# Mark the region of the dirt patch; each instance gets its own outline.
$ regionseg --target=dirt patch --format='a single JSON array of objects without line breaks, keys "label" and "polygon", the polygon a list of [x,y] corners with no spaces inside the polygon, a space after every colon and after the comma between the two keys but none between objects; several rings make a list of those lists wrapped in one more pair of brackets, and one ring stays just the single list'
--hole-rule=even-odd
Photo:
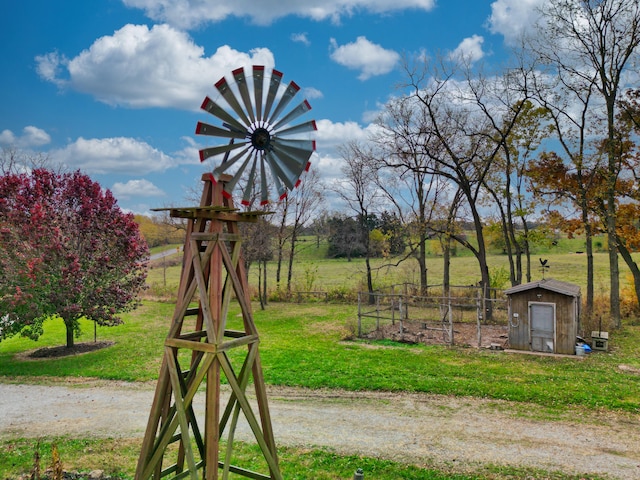
[{"label": "dirt patch", "polygon": [[[364,337],[371,339],[386,339],[403,343],[416,344],[436,345],[449,344],[449,333],[442,325],[423,322],[404,321],[393,324],[381,326]],[[480,347],[485,348],[508,348],[508,327],[501,325],[480,325]],[[453,344],[459,346],[478,347],[478,329],[477,324],[465,323],[453,323]]]},{"label": "dirt patch", "polygon": [[624,372],[637,375],[640,375],[640,368],[638,368],[628,365],[622,364],[618,366],[618,369]]},{"label": "dirt patch", "polygon": [[52,347],[45,347],[19,354],[18,357],[23,360],[34,359],[50,359],[83,354],[107,348],[115,344],[113,341],[101,341],[99,342],[87,342],[75,344],[73,347],[68,347],[64,345]]}]

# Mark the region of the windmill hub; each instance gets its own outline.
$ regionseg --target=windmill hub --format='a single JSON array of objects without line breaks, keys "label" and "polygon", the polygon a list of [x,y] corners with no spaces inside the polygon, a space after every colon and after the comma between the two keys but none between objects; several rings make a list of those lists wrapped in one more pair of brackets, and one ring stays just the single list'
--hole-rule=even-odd
[{"label": "windmill hub", "polygon": [[222,128],[202,122],[197,123],[196,133],[224,139],[225,144],[205,148],[199,151],[201,162],[211,157],[218,158],[220,163],[210,172],[215,181],[223,174],[233,177],[225,185],[223,194],[229,198],[240,179],[244,178],[242,205],[250,205],[254,197],[254,189],[260,192],[260,205],[269,204],[269,191],[275,189],[278,198],[282,199],[299,184],[300,177],[309,167],[311,157],[316,148],[315,140],[307,137],[317,131],[316,121],[312,120],[297,124],[292,122],[312,109],[305,99],[290,110],[288,106],[301,88],[292,80],[287,86],[281,82],[283,74],[275,69],[267,69],[263,66],[254,65],[247,76],[244,66],[232,72],[233,82],[229,83],[224,76],[215,85],[222,102],[218,103],[207,96],[200,107],[222,122]]},{"label": "windmill hub", "polygon": [[251,142],[253,147],[257,150],[268,150],[270,146],[271,136],[268,130],[261,127],[254,130],[251,136]]}]

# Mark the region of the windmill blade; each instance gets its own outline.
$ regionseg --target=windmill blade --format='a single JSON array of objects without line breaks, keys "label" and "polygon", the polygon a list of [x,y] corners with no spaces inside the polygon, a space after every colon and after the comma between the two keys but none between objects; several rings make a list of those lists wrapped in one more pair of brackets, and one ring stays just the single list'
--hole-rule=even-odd
[{"label": "windmill blade", "polygon": [[277,130],[279,126],[287,124],[296,118],[311,110],[311,106],[306,99],[296,107],[296,108],[292,110],[275,124],[273,125],[273,129]]},{"label": "windmill blade", "polygon": [[277,70],[273,69],[270,81],[270,86],[268,91],[264,114],[264,118],[268,118],[270,110],[272,106],[279,88],[283,74]]},{"label": "windmill blade", "polygon": [[288,138],[274,137],[272,141],[277,142],[278,145],[291,147],[296,149],[316,151],[316,140],[292,139]]},{"label": "windmill blade", "polygon": [[224,77],[218,81],[215,85],[219,92],[228,104],[239,117],[244,121],[246,126],[249,126],[251,122],[250,122],[242,108],[235,97],[235,95]]},{"label": "windmill blade", "polygon": [[233,157],[222,163],[217,167],[213,170],[213,174],[217,177],[223,173],[230,169],[234,166],[236,162],[248,153],[251,147],[247,147]]},{"label": "windmill blade", "polygon": [[286,186],[289,190],[293,190],[296,182],[299,175],[289,169],[286,163],[282,161],[278,154],[272,151],[266,155],[267,162],[271,170],[272,176],[280,179]]},{"label": "windmill blade", "polygon": [[237,119],[230,115],[225,109],[221,107],[215,102],[208,97],[206,97],[200,108],[210,113],[218,118],[223,121],[231,125],[241,131],[248,133],[245,126],[238,122]]},{"label": "windmill blade", "polygon": [[239,139],[245,139],[247,135],[245,133],[235,130],[229,130],[210,125],[203,122],[198,122],[197,124],[195,133],[199,135],[203,135],[219,137]]},{"label": "windmill blade", "polygon": [[273,113],[269,118],[270,123],[277,118],[284,108],[285,108],[301,88],[292,80],[287,87]]},{"label": "windmill blade", "polygon": [[253,124],[255,122],[255,118],[252,103],[248,89],[247,82],[245,76],[244,68],[242,67],[237,69],[232,72],[234,79],[238,88],[246,110]]},{"label": "windmill blade", "polygon": [[241,147],[245,145],[250,142],[242,142],[240,143],[236,143],[213,147],[208,148],[200,150],[200,158],[201,162],[205,160],[210,157],[234,150]]},{"label": "windmill blade", "polygon": [[262,121],[263,84],[264,80],[264,66],[253,66],[254,95],[255,101],[256,117],[259,123]]},{"label": "windmill blade", "polygon": [[295,182],[305,169],[313,152],[314,151],[292,149],[288,147],[279,147],[274,145],[274,153],[280,161],[280,165],[285,166],[290,173],[296,177],[293,180],[293,186]]},{"label": "windmill blade", "polygon": [[280,137],[284,135],[289,135],[298,133],[302,133],[314,131],[317,131],[317,126],[315,120],[312,120],[307,122],[278,131],[277,134]]},{"label": "windmill blade", "polygon": [[250,205],[250,202],[254,187],[255,177],[256,172],[257,168],[258,158],[258,152],[256,151],[254,155],[254,159],[252,163],[252,167],[248,178],[246,187],[243,193],[243,197],[241,203],[241,204],[246,206]]},{"label": "windmill blade", "polygon": [[[272,178],[275,185],[279,200],[283,199],[287,196],[287,192],[286,188],[282,185],[278,176],[274,174],[272,174]],[[269,166],[271,167],[270,163]]]},{"label": "windmill blade", "polygon": [[265,165],[265,155],[260,155],[260,164],[261,186],[261,205],[269,204],[268,194],[268,190],[267,177]]},{"label": "windmill blade", "polygon": [[232,192],[235,188],[238,182],[245,170],[248,164],[251,159],[251,155],[246,155],[246,159],[241,165],[233,176],[231,180],[227,182],[223,190],[228,194],[228,198],[230,198]]}]

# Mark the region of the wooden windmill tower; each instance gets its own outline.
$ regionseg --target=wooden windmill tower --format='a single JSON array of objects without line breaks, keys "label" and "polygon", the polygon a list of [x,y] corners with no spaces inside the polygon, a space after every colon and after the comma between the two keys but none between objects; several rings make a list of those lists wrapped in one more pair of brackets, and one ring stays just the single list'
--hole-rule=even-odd
[{"label": "wooden windmill tower", "polygon": [[[223,155],[222,163],[210,173],[202,176],[204,183],[200,206],[168,209],[171,216],[188,220],[178,298],[164,348],[163,360],[136,472],[136,480],[168,478],[227,479],[232,474],[254,479],[282,480],[280,471],[259,352],[259,336],[253,319],[248,285],[241,249],[240,222],[256,222],[262,212],[241,212],[234,207],[231,193],[242,176],[247,180],[242,203],[249,204],[255,190],[259,190],[262,205],[269,202],[269,186],[274,186],[280,198],[297,185],[299,177],[308,167],[316,142],[298,136],[315,130],[315,121],[289,126],[290,122],[310,109],[308,102],[304,101],[288,113],[280,116],[299,88],[294,82],[281,86],[282,74],[274,69],[269,75],[262,66],[254,66],[251,77],[246,78],[243,68],[233,71],[234,84],[229,84],[224,78],[215,84],[228,109],[207,97],[201,107],[224,122],[222,128],[198,122],[196,133],[229,139],[229,144],[200,150],[201,160]],[[234,445],[236,429],[242,416],[246,420],[264,458],[266,473],[255,472],[234,464]],[[242,317],[242,329],[229,329],[227,317],[232,303],[238,303]],[[193,402],[204,386],[205,415],[203,420],[196,415]],[[248,398],[247,389],[251,382],[255,392],[256,410]],[[226,405],[222,405],[224,394],[222,387],[225,380],[231,390]],[[237,96],[242,100],[244,108],[240,106]]]}]

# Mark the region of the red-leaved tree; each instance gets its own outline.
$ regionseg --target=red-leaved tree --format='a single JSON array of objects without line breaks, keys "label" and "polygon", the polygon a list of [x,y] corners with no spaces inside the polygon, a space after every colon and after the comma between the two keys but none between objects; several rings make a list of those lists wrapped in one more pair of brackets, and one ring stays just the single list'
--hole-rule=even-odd
[{"label": "red-leaved tree", "polygon": [[61,174],[38,168],[29,174],[6,174],[0,177],[0,327],[0,339],[19,333],[35,340],[42,334],[44,320],[60,317],[66,326],[66,346],[73,347],[75,333],[79,333],[79,320],[84,317],[101,325],[115,325],[122,322],[118,315],[137,307],[137,295],[144,286],[147,270],[148,248],[131,214],[123,213],[109,190],[102,190],[99,184],[79,172]]}]

